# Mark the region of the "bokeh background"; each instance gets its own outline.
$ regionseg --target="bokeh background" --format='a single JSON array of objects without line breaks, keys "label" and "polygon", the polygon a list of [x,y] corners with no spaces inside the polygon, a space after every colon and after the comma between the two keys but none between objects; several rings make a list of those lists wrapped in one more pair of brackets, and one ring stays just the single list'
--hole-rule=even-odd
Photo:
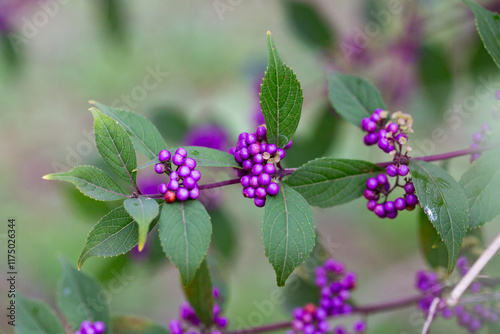
[{"label": "bokeh background", "polygon": [[[42,180],[44,174],[68,170],[79,164],[103,165],[93,142],[89,99],[135,111],[154,121],[171,146],[193,143],[229,148],[241,131],[252,131],[259,123],[258,89],[267,61],[266,32],[271,30],[283,60],[294,69],[304,90],[303,115],[292,148],[287,154],[286,165],[292,168],[318,156],[326,156],[384,161],[389,157],[363,145],[361,131],[338,117],[328,104],[326,75],[333,70],[365,77],[379,88],[392,111],[411,112],[416,122],[410,141],[419,154],[433,154],[469,147],[473,133],[486,121],[494,126],[500,107],[493,94],[500,89],[498,71],[479,40],[470,11],[459,1],[408,0],[380,1],[310,1],[218,0],[214,1],[60,0],[0,0],[0,112],[2,225],[0,240],[3,255],[5,251],[7,217],[17,218],[18,266],[18,292],[28,297],[39,298],[54,306],[60,274],[59,256],[76,263],[90,228],[116,204],[97,202],[81,196],[71,185]],[[359,286],[353,298],[361,305],[414,295],[414,272],[427,266],[419,248],[419,212],[405,212],[394,220],[380,220],[364,209],[365,201],[360,199],[343,206],[326,209],[313,209],[318,231],[329,252],[359,274]],[[262,211],[243,198],[237,185],[209,193],[204,200],[214,212],[214,224],[226,233],[227,259],[216,264],[227,293],[226,312],[230,319],[230,329],[289,319],[287,302],[269,305],[269,300],[277,289],[274,273],[264,254],[260,236]],[[113,313],[142,315],[163,324],[176,317],[179,303],[183,300],[177,270],[163,257],[155,235],[150,235],[146,252],[105,259],[92,257],[82,268],[108,286],[120,281],[110,303]],[[419,333],[424,320],[415,307],[368,318],[369,333]],[[445,167],[458,179],[470,164],[468,156],[452,160]],[[0,304],[6,305],[6,255],[0,256]],[[160,181],[149,171],[142,171],[139,177],[142,188],[154,189]],[[461,332],[453,321],[436,320],[434,333]],[[500,230],[498,218],[480,231],[486,243]],[[229,178],[231,172],[205,171],[207,181]],[[0,333],[14,333],[1,316]],[[500,1],[480,1],[485,6],[496,11]],[[499,273],[497,259],[487,267],[490,273]],[[300,270],[297,274],[307,277],[308,270]],[[355,318],[342,320],[348,324]],[[318,25],[317,13],[323,22]]]}]

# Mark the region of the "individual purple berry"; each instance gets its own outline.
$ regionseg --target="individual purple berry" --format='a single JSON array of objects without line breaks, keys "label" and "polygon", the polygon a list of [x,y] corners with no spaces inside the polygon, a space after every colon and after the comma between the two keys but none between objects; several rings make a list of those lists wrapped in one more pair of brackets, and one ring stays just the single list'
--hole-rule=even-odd
[{"label": "individual purple berry", "polygon": [[186,149],[182,148],[178,148],[175,153],[175,154],[179,155],[184,158],[186,158],[187,157],[187,153]]},{"label": "individual purple berry", "polygon": [[374,212],[375,214],[381,218],[384,218],[386,216],[386,212],[384,206],[385,205],[379,204],[375,207]]},{"label": "individual purple berry", "polygon": [[407,165],[400,165],[398,168],[398,174],[401,176],[405,176],[409,173],[409,169]]},{"label": "individual purple berry", "polygon": [[395,134],[399,131],[399,127],[398,124],[394,123],[391,123],[387,124],[386,128],[387,132],[389,132]]},{"label": "individual purple berry", "polygon": [[264,168],[263,165],[259,164],[254,164],[256,165],[253,165],[252,169],[252,173],[257,176],[261,174],[262,173]]},{"label": "individual purple berry", "polygon": [[390,219],[393,219],[397,217],[398,213],[398,211],[395,211],[391,212],[387,212],[386,217]]},{"label": "individual purple berry", "polygon": [[384,150],[384,151],[388,149],[390,145],[386,138],[380,138],[378,141],[378,145],[380,149]]},{"label": "individual purple berry", "polygon": [[363,118],[360,125],[361,125],[361,128],[365,131],[366,131],[366,127],[367,123],[371,121],[370,118],[366,117],[367,118]]},{"label": "individual purple berry", "polygon": [[161,174],[165,172],[166,168],[166,166],[162,163],[157,163],[155,166],[155,172],[159,174]]},{"label": "individual purple berry", "polygon": [[263,155],[260,153],[253,156],[252,161],[253,164],[262,164],[264,162]]},{"label": "individual purple berry", "polygon": [[286,153],[284,149],[279,148],[278,150],[277,148],[277,153],[280,157],[280,159],[284,159],[286,155]]},{"label": "individual purple berry", "polygon": [[93,323],[94,331],[95,329],[96,334],[102,334],[106,331],[105,330],[106,327],[104,323],[100,321],[97,321]]},{"label": "individual purple berry", "polygon": [[271,175],[275,173],[276,172],[276,168],[274,164],[270,163],[268,163],[264,165],[264,169],[263,172]]},{"label": "individual purple berry", "polygon": [[160,162],[164,162],[168,161],[171,157],[171,153],[167,150],[161,150],[158,155]]},{"label": "individual purple berry", "polygon": [[284,148],[286,150],[290,149],[292,147],[293,143],[293,142],[291,139],[286,145]]},{"label": "individual purple berry", "polygon": [[190,175],[191,171],[191,169],[187,166],[181,166],[178,171],[179,176],[182,178],[184,178]]},{"label": "individual purple berry", "polygon": [[172,333],[173,334],[182,334],[182,328],[180,322],[176,320],[172,320],[172,322],[171,320],[168,327]]},{"label": "individual purple berry", "polygon": [[170,180],[178,181],[180,179],[179,175],[177,171],[172,171],[169,176]]},{"label": "individual purple berry", "polygon": [[337,325],[333,330],[333,334],[349,334],[348,330],[342,325]]},{"label": "individual purple berry", "polygon": [[386,139],[387,141],[387,131],[384,129],[382,129],[378,131],[379,138],[382,139]]},{"label": "individual purple berry", "polygon": [[173,155],[172,160],[173,164],[177,166],[182,166],[184,163],[184,157],[176,153],[176,154]]},{"label": "individual purple berry", "polygon": [[186,166],[190,169],[192,170],[196,168],[197,164],[197,163],[194,159],[190,158],[186,158],[184,162],[184,166]]},{"label": "individual purple berry", "polygon": [[178,188],[176,192],[176,196],[179,201],[184,201],[188,199],[190,195],[189,190],[185,188]]},{"label": "individual purple berry", "polygon": [[96,332],[92,325],[84,326],[82,325],[80,329],[80,333],[83,334],[96,334]]},{"label": "individual purple berry", "polygon": [[328,315],[324,308],[320,307],[317,307],[315,311],[315,315],[316,319],[322,320],[326,319]]},{"label": "individual purple berry", "polygon": [[371,200],[367,202],[367,209],[371,211],[375,211],[374,210],[377,205],[377,202],[375,200]]},{"label": "individual purple berry", "polygon": [[228,151],[229,154],[234,155],[236,151],[236,148],[235,147],[231,147]]},{"label": "individual purple berry", "polygon": [[384,152],[389,153],[395,150],[395,146],[390,144],[389,145],[385,150],[384,148]]},{"label": "individual purple berry", "polygon": [[175,190],[179,189],[179,182],[175,180],[170,180],[167,186],[168,188],[168,190],[177,191]]},{"label": "individual purple berry", "polygon": [[353,329],[356,334],[365,332],[367,328],[365,321],[359,320],[355,322],[353,326]]},{"label": "individual purple berry", "polygon": [[393,165],[389,165],[389,167],[388,165],[386,169],[387,175],[389,175],[391,177],[395,177],[398,173],[397,167]]},{"label": "individual purple berry", "polygon": [[262,187],[257,187],[259,188],[256,188],[255,192],[255,196],[258,198],[265,199],[267,195],[267,193],[266,189]]},{"label": "individual purple berry", "polygon": [[384,207],[385,211],[389,213],[389,212],[393,212],[396,211],[395,204],[393,201],[387,201],[384,205]]},{"label": "individual purple berry", "polygon": [[250,176],[246,175],[244,176],[240,179],[240,181],[241,185],[245,188],[247,188],[249,186],[250,182]]},{"label": "individual purple berry", "polygon": [[228,325],[228,321],[227,318],[223,317],[218,317],[214,319],[216,324],[220,327],[223,328],[224,328]]},{"label": "individual purple berry", "polygon": [[274,144],[268,144],[267,147],[267,151],[272,157],[277,151],[277,146]]},{"label": "individual purple berry", "polygon": [[198,170],[192,170],[190,174],[190,175],[197,183],[201,178],[201,172]]},{"label": "individual purple berry", "polygon": [[292,327],[294,330],[294,331],[298,332],[302,331],[304,327],[304,323],[300,320],[295,319],[295,320],[292,321]]},{"label": "individual purple berry", "polygon": [[365,189],[363,194],[366,199],[369,200],[373,200],[375,197],[375,193],[374,191],[369,189]]},{"label": "individual purple berry", "polygon": [[322,320],[324,321],[319,321],[317,324],[318,331],[321,333],[325,333],[329,331],[329,325],[328,321]]},{"label": "individual purple berry", "polygon": [[367,188],[371,190],[375,190],[378,186],[378,182],[376,178],[369,178],[366,183]]},{"label": "individual purple berry", "polygon": [[239,151],[241,159],[244,160],[249,159],[250,157],[250,155],[247,148],[243,148]]},{"label": "individual purple berry", "polygon": [[475,154],[471,154],[470,161],[473,162],[480,158],[481,154],[477,153],[473,153]]},{"label": "individual purple berry", "polygon": [[165,194],[168,190],[168,187],[166,183],[161,183],[163,184],[160,184],[158,189],[161,194]]},{"label": "individual purple berry", "polygon": [[255,188],[251,187],[248,187],[244,189],[243,192],[244,197],[250,198],[254,198],[255,196]]},{"label": "individual purple berry", "polygon": [[418,202],[418,199],[416,195],[412,194],[407,194],[406,197],[406,204],[411,207],[411,206],[415,206]]},{"label": "individual purple berry", "polygon": [[406,207],[406,203],[405,199],[401,198],[397,198],[394,202],[394,205],[397,210],[401,211],[405,209]]},{"label": "individual purple berry", "polygon": [[267,148],[267,143],[262,142],[261,144],[260,142],[261,149],[261,153],[262,153],[266,152]]},{"label": "individual purple berry", "polygon": [[269,185],[270,184],[272,179],[270,175],[266,173],[262,173],[261,175],[260,173],[258,180],[260,185],[265,186]]},{"label": "individual purple berry", "polygon": [[269,195],[274,196],[278,194],[280,190],[280,187],[278,183],[273,182],[269,184],[267,188],[267,192]]},{"label": "individual purple berry", "polygon": [[237,145],[237,149],[249,148],[248,147],[248,146],[245,140],[242,140],[238,141]]},{"label": "individual purple berry", "polygon": [[[213,290],[212,293],[213,291],[213,296],[216,300],[217,299],[219,298],[221,294],[220,289],[216,286],[214,286],[212,290]],[[217,314],[219,313],[214,311],[214,312],[212,313]],[[214,304],[214,306],[216,305],[218,304]],[[220,306],[219,309],[220,311]]]},{"label": "individual purple berry", "polygon": [[376,178],[379,184],[384,184],[388,183],[388,179],[386,175],[384,174],[378,174]]},{"label": "individual purple berry", "polygon": [[253,166],[252,162],[250,161],[252,160],[244,160],[242,163],[242,168],[247,171],[251,170]]},{"label": "individual purple berry", "polygon": [[370,133],[372,133],[376,131],[377,130],[377,126],[376,122],[372,121],[370,121],[365,124],[365,130]]},{"label": "individual purple berry", "polygon": [[365,135],[363,139],[364,143],[369,146],[373,145],[377,143],[379,139],[379,137],[378,133],[370,133],[366,135]]},{"label": "individual purple berry", "polygon": [[404,187],[405,192],[409,194],[415,192],[415,188],[413,183],[412,182],[408,182],[410,183],[407,183]]},{"label": "individual purple berry", "polygon": [[267,133],[267,129],[263,126],[259,126],[256,131],[256,135],[260,138],[264,138],[265,137]]},{"label": "individual purple berry", "polygon": [[197,199],[199,197],[200,193],[200,191],[198,187],[194,187],[196,188],[191,189],[189,193],[189,197],[192,199]]},{"label": "individual purple berry", "polygon": [[245,140],[248,145],[250,145],[256,143],[257,139],[257,136],[256,135],[252,133],[253,134],[248,134]]},{"label": "individual purple berry", "polygon": [[247,138],[248,134],[249,133],[244,132],[242,134],[241,132],[239,136],[238,137],[239,142],[241,140],[245,140]]},{"label": "individual purple berry", "polygon": [[483,137],[483,133],[481,132],[475,132],[472,137],[473,141],[478,144],[482,141]]},{"label": "individual purple berry", "polygon": [[236,162],[240,163],[244,160],[241,155],[241,150],[239,151],[237,151],[234,156]]},{"label": "individual purple berry", "polygon": [[190,190],[194,188],[195,188],[196,184],[197,185],[195,180],[192,177],[188,176],[183,181],[183,185],[186,189]]},{"label": "individual purple berry", "polygon": [[260,184],[258,180],[258,176],[254,176],[256,175],[250,177],[250,182],[249,180],[250,187],[255,188],[255,189],[259,187],[260,185]]},{"label": "individual purple berry", "polygon": [[256,155],[256,154],[260,153],[260,145],[257,143],[253,143],[255,144],[250,145],[248,149],[249,154],[252,156]]},{"label": "individual purple berry", "polygon": [[265,206],[265,202],[266,202],[265,198],[259,198],[255,197],[254,200],[254,204],[258,207],[263,207]]}]

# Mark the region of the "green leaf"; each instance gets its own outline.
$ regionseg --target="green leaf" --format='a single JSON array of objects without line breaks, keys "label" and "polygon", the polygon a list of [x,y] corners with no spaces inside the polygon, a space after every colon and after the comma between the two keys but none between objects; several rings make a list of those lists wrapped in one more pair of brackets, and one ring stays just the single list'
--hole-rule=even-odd
[{"label": "green leaf", "polygon": [[103,113],[115,120],[124,128],[129,135],[136,149],[150,159],[156,158],[160,150],[167,148],[167,146],[162,136],[156,127],[151,122],[141,115],[132,112],[114,108],[104,105],[98,102],[91,102]]},{"label": "green leaf", "polygon": [[124,206],[126,210],[132,218],[136,221],[138,225],[139,239],[138,250],[142,251],[149,231],[149,227],[151,223],[157,216],[159,212],[159,208],[158,204],[154,199],[142,197],[137,198],[130,198],[124,201]]},{"label": "green leaf", "polygon": [[111,334],[110,319],[108,301],[101,287],[95,279],[79,271],[63,258],[61,262],[63,278],[61,282],[57,299],[57,303],[59,308],[74,331],[78,329],[81,323],[86,320],[91,322],[100,321],[106,323],[106,334]]},{"label": "green leaf", "polygon": [[500,14],[487,10],[472,0],[463,0],[470,8],[474,14],[478,32],[485,47],[499,68],[500,66]]},{"label": "green leaf", "polygon": [[285,184],[281,182],[280,187],[280,192],[275,196],[269,196],[266,203],[263,222],[262,232],[263,242],[266,254],[276,273],[278,286],[284,286],[287,278],[310,254],[315,244],[315,226],[310,206],[300,194]]},{"label": "green leaf", "polygon": [[373,86],[362,78],[337,73],[333,73],[328,76],[329,87],[328,85],[328,93],[330,102],[334,108],[342,117],[356,126],[360,127],[361,122],[363,118],[371,116],[375,109],[380,108],[386,110],[387,108],[378,90]]},{"label": "green leaf", "polygon": [[105,201],[119,200],[120,199],[127,198],[126,191],[101,169],[91,166],[78,166],[68,172],[45,175],[43,178],[47,180],[59,180],[73,183],[82,193],[96,200]]},{"label": "green leaf", "polygon": [[287,178],[286,183],[303,196],[307,200],[310,205],[321,207],[329,207],[346,203],[362,196],[368,178],[373,177],[380,173],[383,169],[369,162],[357,160],[326,158],[320,158],[309,162],[299,168]]},{"label": "green leaf", "polygon": [[17,319],[15,323],[17,333],[42,334],[63,334],[65,333],[64,329],[56,315],[47,304],[41,301],[27,299],[19,296],[16,298],[17,306]]},{"label": "green leaf", "polygon": [[[139,238],[138,225],[133,218],[129,215],[124,206],[120,206],[107,214],[93,227],[88,236],[84,247],[78,261],[79,269],[87,259],[93,256],[100,256],[107,257],[120,255],[127,252],[139,243]],[[150,230],[156,225],[157,219],[150,226]]]},{"label": "green leaf", "polygon": [[411,159],[409,165],[418,198],[421,206],[431,222],[436,229],[441,239],[445,244],[448,251],[448,270],[450,274],[453,271],[461,246],[464,237],[467,231],[469,222],[468,207],[468,203],[461,186],[444,170],[437,166],[427,162]]},{"label": "green leaf", "polygon": [[95,108],[90,109],[94,117],[94,127],[96,146],[101,156],[108,166],[120,177],[124,180],[134,185],[136,184],[136,172],[133,171],[137,167],[136,154],[132,142],[128,134],[118,122],[107,116]]},{"label": "green leaf", "polygon": [[303,41],[313,47],[324,49],[332,47],[335,39],[333,33],[326,20],[314,5],[306,2],[298,1],[285,1],[284,4],[291,28]]},{"label": "green leaf", "polygon": [[419,240],[420,248],[423,254],[429,265],[433,268],[443,267],[447,268],[448,254],[447,250],[444,246],[436,230],[423,210],[419,209],[418,211],[419,219]]},{"label": "green leaf", "polygon": [[268,51],[269,55],[268,66],[261,86],[260,103],[267,127],[267,134],[268,142],[276,144],[279,147],[284,147],[292,138],[297,128],[300,119],[303,100],[303,93],[300,84],[293,70],[286,65],[281,59],[278,53],[269,31],[268,34]]},{"label": "green leaf", "polygon": [[[226,152],[214,149],[204,147],[192,146],[183,146],[187,152],[187,156],[195,159],[197,163],[197,167],[225,167],[236,168],[241,169],[242,167],[235,161],[234,156]],[[156,164],[160,162],[157,156],[156,158],[153,159],[138,167],[136,170],[139,170]],[[168,149],[173,155],[177,148]]]},{"label": "green leaf", "polygon": [[204,324],[209,328],[212,324],[212,311],[214,300],[213,296],[211,276],[208,268],[206,260],[204,260],[198,269],[194,278],[190,284],[183,289],[190,304],[194,309],[197,315]]},{"label": "green leaf", "polygon": [[112,323],[113,333],[118,334],[171,334],[168,330],[162,326],[149,319],[132,316],[113,316]]},{"label": "green leaf", "polygon": [[234,219],[229,218],[226,213],[221,208],[210,212],[213,231],[211,241],[211,247],[217,251],[226,262],[230,262],[235,257],[238,246],[238,235],[235,230],[234,223]]},{"label": "green leaf", "polygon": [[494,219],[500,212],[500,157],[498,152],[485,152],[479,159],[475,161],[466,173],[462,177],[459,183],[463,188],[469,204],[470,228],[477,228]]},{"label": "green leaf", "polygon": [[191,200],[181,202],[178,201],[164,205],[159,218],[159,236],[165,253],[180,271],[183,283],[186,287],[194,278],[197,270],[207,253],[210,242],[212,227],[209,216],[204,207],[199,201]]}]

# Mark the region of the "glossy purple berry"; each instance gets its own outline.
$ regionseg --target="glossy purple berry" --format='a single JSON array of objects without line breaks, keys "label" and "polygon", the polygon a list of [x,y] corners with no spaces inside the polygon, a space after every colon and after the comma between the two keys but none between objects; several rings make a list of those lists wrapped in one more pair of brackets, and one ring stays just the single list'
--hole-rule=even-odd
[{"label": "glossy purple berry", "polygon": [[374,210],[377,205],[377,202],[374,200],[369,200],[367,203],[367,209],[371,211],[375,211]]},{"label": "glossy purple berry", "polygon": [[241,185],[245,188],[247,188],[249,186],[250,182],[250,176],[246,175],[244,176],[240,179],[240,181]]},{"label": "glossy purple berry", "polygon": [[387,212],[386,217],[390,219],[393,219],[397,217],[398,213],[398,211],[394,211],[390,212]]},{"label": "glossy purple berry", "polygon": [[192,170],[190,174],[190,175],[197,183],[201,178],[201,172],[198,170]]},{"label": "glossy purple berry", "polygon": [[385,205],[379,204],[375,207],[374,212],[377,216],[378,216],[382,218],[386,216],[386,212],[384,206]]},{"label": "glossy purple berry", "polygon": [[367,188],[371,190],[375,190],[378,186],[378,182],[376,178],[369,178],[366,183]]},{"label": "glossy purple berry", "polygon": [[169,191],[170,190],[174,191],[178,189],[179,189],[179,182],[175,180],[170,180],[167,186]]},{"label": "glossy purple berry", "polygon": [[171,157],[171,153],[167,150],[161,150],[158,155],[159,160],[162,162],[164,162],[168,161]]},{"label": "glossy purple berry", "polygon": [[229,154],[234,155],[236,151],[236,148],[235,147],[231,147],[228,151]]},{"label": "glossy purple berry", "polygon": [[237,149],[249,148],[248,147],[248,145],[247,145],[245,140],[241,140],[239,141],[238,141],[237,145]]},{"label": "glossy purple berry", "polygon": [[396,198],[395,202],[394,200],[394,205],[397,210],[401,211],[405,209],[406,207],[406,202],[403,198],[399,197],[400,198]]},{"label": "glossy purple berry", "polygon": [[159,174],[161,174],[165,172],[166,168],[164,164],[162,163],[157,163],[155,166],[155,172]]},{"label": "glossy purple berry", "polygon": [[172,322],[171,320],[168,327],[172,333],[173,334],[182,334],[182,328],[180,322],[176,320],[172,320]]},{"label": "glossy purple berry", "polygon": [[183,181],[183,186],[189,190],[190,190],[196,187],[197,183],[196,182],[192,177],[188,176]]},{"label": "glossy purple berry", "polygon": [[412,194],[407,194],[406,197],[406,204],[411,207],[411,206],[415,206],[418,202],[418,199],[416,195]]},{"label": "glossy purple berry", "polygon": [[253,156],[252,161],[253,164],[262,164],[264,162],[263,155],[260,153]]},{"label": "glossy purple berry", "polygon": [[263,165],[259,164],[254,164],[252,168],[252,172],[253,174],[258,176],[259,175],[262,173],[264,168]]},{"label": "glossy purple berry", "polygon": [[191,169],[187,166],[181,166],[178,171],[179,176],[182,178],[184,178],[190,175],[191,171]]},{"label": "glossy purple berry", "polygon": [[249,145],[253,144],[257,142],[257,137],[256,135],[252,133],[253,134],[248,134],[245,140],[245,142]]},{"label": "glossy purple berry", "polygon": [[199,197],[200,193],[200,191],[198,187],[194,187],[196,188],[191,189],[189,193],[189,197],[192,199],[197,199]]},{"label": "glossy purple berry", "polygon": [[178,166],[182,166],[184,163],[184,157],[176,153],[172,158],[172,161],[174,165]]},{"label": "glossy purple berry", "polygon": [[389,123],[386,127],[387,132],[392,132],[390,133],[396,134],[399,130],[399,126],[395,123]]},{"label": "glossy purple berry", "polygon": [[377,129],[377,125],[374,121],[371,121],[367,122],[365,126],[365,130],[370,133],[372,133],[376,131]]},{"label": "glossy purple berry", "polygon": [[277,154],[279,155],[281,159],[284,159],[286,155],[286,153],[284,149],[279,148],[278,150],[277,148]]},{"label": "glossy purple berry", "polygon": [[274,164],[270,163],[268,163],[264,165],[264,169],[263,172],[268,174],[272,175],[276,172],[276,168]]},{"label": "glossy purple berry", "polygon": [[254,198],[254,204],[258,207],[264,207],[266,202],[265,198],[256,198],[258,197]]},{"label": "glossy purple berry", "polygon": [[388,183],[388,179],[386,175],[384,174],[378,174],[376,178],[379,184],[384,184]]},{"label": "glossy purple berry", "polygon": [[258,180],[260,185],[265,186],[269,185],[270,184],[272,179],[270,175],[266,173],[262,173],[261,175],[260,173]]},{"label": "glossy purple berry", "polygon": [[378,141],[378,145],[380,149],[384,150],[384,151],[388,149],[390,145],[386,138],[380,138]]},{"label": "glossy purple berry", "polygon": [[293,143],[293,142],[291,139],[286,145],[284,148],[286,150],[290,149],[292,147]]},{"label": "glossy purple berry", "polygon": [[267,193],[272,196],[274,196],[278,194],[280,190],[280,187],[278,183],[274,182],[273,182],[269,184],[267,188]]},{"label": "glossy purple berry", "polygon": [[385,211],[389,213],[389,212],[393,212],[396,211],[395,204],[393,201],[387,201],[384,205],[384,207]]},{"label": "glossy purple berry", "polygon": [[83,334],[96,334],[96,332],[92,325],[84,325],[82,324],[80,328],[80,333]]},{"label": "glossy purple berry", "polygon": [[412,182],[408,182],[410,183],[407,183],[404,187],[405,192],[409,194],[415,192],[415,188],[413,183]]},{"label": "glossy purple berry", "polygon": [[242,160],[245,160],[250,158],[250,155],[247,148],[242,148],[239,152],[240,156]]},{"label": "glossy purple berry", "polygon": [[158,189],[161,194],[165,194],[167,192],[168,188],[167,184],[165,183],[161,183],[163,184],[160,184]]},{"label": "glossy purple berry", "polygon": [[395,146],[390,144],[389,145],[385,150],[384,148],[384,152],[389,153],[395,150]]},{"label": "glossy purple berry", "polygon": [[272,157],[277,151],[277,146],[274,144],[268,144],[267,147],[267,151]]},{"label": "glossy purple berry", "polygon": [[366,117],[367,118],[363,118],[360,125],[361,125],[362,130],[366,131],[366,127],[367,123],[371,121],[370,118]]},{"label": "glossy purple berry", "polygon": [[244,189],[243,194],[245,197],[250,198],[254,198],[255,196],[255,188],[249,187],[248,187]]},{"label": "glossy purple berry", "polygon": [[387,175],[389,175],[390,177],[394,177],[398,174],[398,170],[397,167],[393,165],[389,165],[389,167],[388,165],[386,169]]},{"label": "glossy purple berry", "polygon": [[260,185],[260,184],[258,180],[258,176],[251,176],[249,181],[250,187],[255,188],[255,189],[259,187]]},{"label": "glossy purple berry", "polygon": [[267,193],[266,189],[262,187],[258,187],[255,192],[255,196],[258,198],[260,198],[265,199],[267,195]]},{"label": "glossy purple berry", "polygon": [[179,155],[184,158],[186,158],[187,157],[187,153],[186,149],[182,148],[178,148],[175,153],[175,154]]},{"label": "glossy purple berry", "polygon": [[254,143],[248,147],[248,151],[251,156],[253,156],[259,153],[260,153],[260,145],[256,143]]},{"label": "glossy purple berry", "polygon": [[378,133],[370,133],[366,135],[365,135],[363,139],[364,143],[369,146],[373,145],[377,143],[379,139],[379,137]]},{"label": "glossy purple berry", "polygon": [[365,189],[363,194],[364,196],[367,200],[371,200],[375,198],[375,193],[374,191],[369,189]]},{"label": "glossy purple berry", "polygon": [[400,165],[398,168],[398,174],[401,176],[405,176],[409,173],[409,169],[407,165]]},{"label": "glossy purple berry", "polygon": [[100,321],[97,321],[93,323],[94,331],[95,329],[96,334],[102,334],[106,331],[105,330],[106,327],[104,323]]},{"label": "glossy purple berry", "polygon": [[262,153],[266,152],[267,148],[267,146],[268,144],[263,142],[261,144],[260,142],[261,149],[261,153]]},{"label": "glossy purple berry", "polygon": [[377,108],[371,116],[370,119],[375,122],[377,122],[381,120],[381,118],[380,114],[381,110],[378,109]]},{"label": "glossy purple berry", "polygon": [[240,163],[244,160],[241,155],[241,151],[237,151],[234,156],[236,162]]},{"label": "glossy purple berry", "polygon": [[244,132],[242,133],[240,133],[239,137],[238,135],[238,140],[245,140],[247,138],[248,134],[249,133]]},{"label": "glossy purple berry", "polygon": [[178,188],[176,192],[176,196],[179,201],[184,201],[188,199],[190,195],[189,190],[185,188]]},{"label": "glossy purple berry", "polygon": [[242,163],[242,168],[247,171],[251,170],[253,166],[252,162],[250,161],[252,160],[244,160]]},{"label": "glossy purple berry", "polygon": [[265,137],[267,133],[267,129],[263,126],[259,126],[256,131],[256,135],[260,138],[264,138]]},{"label": "glossy purple berry", "polygon": [[191,169],[191,170],[196,168],[197,164],[197,163],[194,159],[190,158],[186,158],[184,162],[184,166],[186,166]]},{"label": "glossy purple berry", "polygon": [[177,171],[172,171],[169,176],[170,180],[178,181],[179,179],[179,175]]}]

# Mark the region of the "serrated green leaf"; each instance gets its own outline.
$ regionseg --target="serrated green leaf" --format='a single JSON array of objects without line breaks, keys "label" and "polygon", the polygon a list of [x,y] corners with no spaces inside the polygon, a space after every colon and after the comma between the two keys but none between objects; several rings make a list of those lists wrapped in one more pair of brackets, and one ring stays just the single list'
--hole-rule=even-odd
[{"label": "serrated green leaf", "polygon": [[57,180],[71,182],[84,194],[96,200],[103,201],[112,201],[127,198],[126,191],[101,169],[91,166],[78,166],[68,172],[45,175],[43,178],[47,180]]},{"label": "serrated green leaf", "polygon": [[461,178],[459,183],[463,187],[466,198],[467,197],[469,205],[470,228],[477,228],[494,219],[500,212],[500,157],[498,152],[485,152],[479,159],[475,161],[469,169]]},{"label": "serrated green leaf", "polygon": [[409,166],[419,201],[421,206],[431,222],[439,234],[441,239],[445,244],[448,251],[448,270],[450,274],[453,271],[461,246],[464,237],[467,231],[469,223],[468,206],[467,199],[461,186],[446,171],[432,163],[411,159]]},{"label": "serrated green leaf", "polygon": [[287,66],[281,59],[278,53],[270,32],[268,32],[268,66],[261,86],[260,101],[262,112],[266,121],[268,142],[276,144],[279,147],[284,147],[292,138],[298,126],[301,115],[303,96],[301,85],[292,69]]},{"label": "serrated green leaf", "polygon": [[212,282],[206,259],[204,260],[198,269],[194,278],[190,284],[184,287],[184,292],[190,304],[194,309],[197,315],[200,319],[207,327],[211,326],[213,321],[212,312],[214,300],[212,286]]},{"label": "serrated green leaf", "polygon": [[488,10],[471,0],[463,0],[470,8],[474,14],[478,32],[485,47],[499,68],[500,66],[500,14]]},{"label": "serrated green leaf", "polygon": [[376,108],[388,109],[386,105],[377,89],[369,83],[363,79],[358,77],[337,73],[333,73],[328,76],[329,87],[328,85],[328,94],[330,102],[334,108],[342,117],[356,126],[360,127],[362,119],[366,117],[370,117]]},{"label": "serrated green leaf", "polygon": [[265,252],[276,273],[278,286],[284,286],[285,282],[294,269],[300,265],[310,254],[315,244],[315,226],[310,206],[304,198],[297,192],[282,182],[280,184],[280,192],[275,196],[269,196],[266,203],[263,222],[262,235]]},{"label": "serrated green leaf", "polygon": [[133,171],[137,166],[136,154],[131,140],[128,134],[118,122],[107,116],[95,108],[90,109],[94,117],[94,129],[96,146],[101,156],[106,163],[119,177],[135,186],[136,184],[136,172]]},{"label": "serrated green leaf", "polygon": [[441,241],[441,239],[436,230],[423,210],[419,209],[418,212],[419,217],[418,221],[419,225],[419,240],[420,248],[428,264],[433,268],[442,267],[447,268],[448,254],[447,250],[441,242],[440,246],[435,244]]},{"label": "serrated green leaf", "polygon": [[109,311],[108,300],[104,296],[102,288],[95,279],[78,270],[67,261],[62,258],[61,263],[63,277],[59,289],[59,293],[57,299],[57,303],[60,310],[63,314],[73,330],[77,330],[83,321],[92,321],[90,322],[100,321],[104,322],[106,326],[105,334],[112,334]]},{"label": "serrated green leaf", "polygon": [[332,47],[335,39],[332,30],[326,20],[314,5],[310,3],[295,0],[293,1],[285,1],[284,4],[287,15],[289,20],[290,26],[303,41],[313,47],[324,49]]},{"label": "serrated green leaf", "polygon": [[[138,225],[133,218],[129,215],[124,206],[120,206],[107,214],[93,227],[88,236],[84,247],[78,261],[79,269],[87,259],[93,256],[100,256],[107,257],[120,255],[127,252],[139,243],[139,238]],[[150,226],[150,231],[156,224],[157,220],[156,218]]]},{"label": "serrated green leaf", "polygon": [[369,162],[357,160],[326,158],[320,158],[315,160],[311,161],[300,167],[286,179],[286,183],[303,196],[307,200],[310,205],[321,207],[328,207],[346,203],[362,196],[368,178],[374,177],[383,170],[383,169]]},{"label": "serrated green leaf", "polygon": [[43,334],[64,334],[65,332],[63,327],[56,315],[47,304],[41,301],[28,299],[19,296],[16,298],[17,308],[17,318],[15,322],[16,333]]},{"label": "serrated green leaf", "polygon": [[132,112],[114,108],[105,105],[98,102],[93,102],[94,105],[103,113],[120,123],[130,136],[131,139],[136,149],[150,159],[156,158],[160,150],[167,148],[167,146],[162,136],[159,131],[151,122],[141,115]]},{"label": "serrated green leaf", "polygon": [[[223,167],[236,168],[241,169],[242,167],[235,161],[234,156],[226,152],[214,149],[204,147],[192,146],[183,146],[187,152],[187,157],[190,157],[196,160],[197,164],[197,167]],[[136,170],[143,169],[147,167],[152,166],[160,162],[157,157],[136,168]],[[173,148],[169,150],[173,156],[177,148]]]},{"label": "serrated green leaf", "polygon": [[149,319],[132,316],[113,316],[112,321],[112,326],[114,334],[170,334],[170,331],[165,328],[159,324]]},{"label": "serrated green leaf", "polygon": [[142,197],[137,198],[130,198],[124,201],[124,206],[126,210],[132,218],[136,221],[138,225],[139,241],[138,247],[139,251],[142,251],[149,231],[149,227],[152,221],[158,216],[159,210],[159,205],[154,199]]},{"label": "serrated green leaf", "polygon": [[212,228],[210,217],[202,204],[198,201],[192,200],[181,202],[178,201],[168,204],[163,205],[159,219],[159,236],[165,253],[180,271],[184,286],[188,285],[194,278],[197,270],[207,253],[211,238]]}]

